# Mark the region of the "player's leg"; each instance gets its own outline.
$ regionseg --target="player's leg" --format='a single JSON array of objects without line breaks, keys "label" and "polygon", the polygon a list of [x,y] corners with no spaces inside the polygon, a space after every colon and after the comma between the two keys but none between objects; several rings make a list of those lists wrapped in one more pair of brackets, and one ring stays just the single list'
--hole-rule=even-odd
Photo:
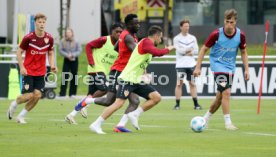
[{"label": "player's leg", "polygon": [[101,126],[108,117],[109,117],[116,111],[123,106],[123,105],[125,101],[133,90],[135,89],[135,87],[129,83],[125,82],[121,84],[120,84],[116,95],[116,99],[114,103],[105,109],[101,116],[98,117],[96,121],[93,122],[90,126],[90,130],[99,134],[105,134],[102,130]]},{"label": "player's leg", "polygon": [[221,103],[222,105],[222,109],[224,116],[225,126],[226,130],[237,130],[238,128],[232,124],[232,123],[230,115],[230,104],[231,88],[233,79],[233,75],[229,74],[222,74],[218,77],[217,78],[219,83],[218,89],[219,87],[222,94],[222,99]]},{"label": "player's leg", "polygon": [[205,114],[203,117],[205,118],[207,125],[209,121],[213,114],[218,110],[221,105],[222,99],[222,93],[218,91],[216,94],[216,98],[215,99],[212,103],[209,109]]},{"label": "player's leg", "polygon": [[7,116],[9,120],[10,118],[10,121],[13,117],[14,112],[15,112],[18,105],[26,102],[32,99],[33,95],[33,93],[26,93],[24,94],[20,94],[22,95],[18,96],[16,100],[12,101],[7,112]]},{"label": "player's leg", "polygon": [[117,79],[118,75],[119,77],[120,72],[114,70],[110,72],[109,76],[109,80],[108,91],[106,97],[93,98],[86,100],[90,102],[87,103],[94,103],[98,105],[105,106],[110,106],[111,104],[115,102],[117,89],[116,88],[117,84],[118,86]]},{"label": "player's leg", "polygon": [[177,77],[175,91],[176,105],[174,107],[175,110],[179,110],[180,108],[180,101],[182,94],[183,80],[185,76],[185,73],[183,72],[183,68],[178,68],[176,69]]},{"label": "player's leg", "polygon": [[86,105],[82,105],[80,111],[81,111],[81,115],[85,118],[87,118],[88,114],[88,111],[87,110],[89,105],[93,103],[94,102],[94,98],[101,97],[107,93],[108,88],[106,84],[106,77],[104,73],[102,72],[96,73],[96,76],[93,77],[95,78],[94,83],[95,85],[97,90],[92,94],[89,95],[93,95],[91,96],[93,97],[89,96],[84,99],[84,104]]},{"label": "player's leg", "polygon": [[90,103],[93,103],[97,105],[104,106],[106,107],[111,105],[111,104],[115,102],[116,97],[116,93],[112,92],[108,91],[110,92],[107,92],[106,97],[101,97],[95,98],[92,100],[90,100]]},{"label": "player's leg", "polygon": [[236,130],[239,129],[235,126],[233,124],[231,120],[230,113],[230,103],[231,89],[229,88],[225,90],[222,93],[222,110],[224,115],[225,127],[228,130]]},{"label": "player's leg", "polygon": [[20,123],[26,123],[25,118],[26,114],[32,110],[37,104],[42,95],[42,92],[44,88],[45,84],[44,77],[42,76],[36,76],[32,77],[33,79],[33,95],[31,99],[29,100],[25,106],[25,108],[21,111],[17,117],[17,122]]},{"label": "player's leg", "polygon": [[75,106],[72,112],[68,114],[65,118],[66,121],[71,124],[77,124],[75,117],[80,111],[82,116],[82,117],[87,118],[88,114],[87,109],[87,105],[91,104],[93,101],[95,97],[97,97],[105,95],[107,91],[106,80],[104,73],[95,73],[88,76],[90,76],[89,81],[88,92],[87,96],[79,101]]},{"label": "player's leg", "polygon": [[136,110],[140,102],[139,97],[138,95],[134,93],[130,93],[129,98],[128,96],[129,104],[122,117],[119,122],[114,129],[114,132],[130,132],[132,131],[126,128],[125,129],[125,125],[126,125],[128,121],[128,117],[127,115],[128,113],[133,111]]},{"label": "player's leg", "polygon": [[23,79],[23,83],[22,94],[19,96],[18,96],[16,100],[12,101],[10,106],[7,112],[7,117],[10,119],[14,118],[13,117],[13,115],[16,109],[17,105],[24,103],[32,99],[33,95],[33,77],[31,76],[24,76]]},{"label": "player's leg", "polygon": [[133,126],[138,130],[140,130],[139,123],[138,125],[138,120],[141,114],[146,111],[150,109],[156,105],[161,101],[161,96],[152,86],[148,85],[136,85],[139,87],[135,89],[134,92],[135,93],[142,97],[146,99],[147,101],[144,102],[142,106],[139,106],[136,110],[129,113],[128,112],[128,117],[130,120]]},{"label": "player's leg", "polygon": [[123,105],[125,101],[125,99],[123,99],[117,98],[113,104],[106,108],[104,110],[101,116],[98,117],[90,126],[90,130],[97,133],[98,134],[105,134],[102,130],[102,128],[101,127],[105,120],[109,117],[116,111],[123,106]]},{"label": "player's leg", "polygon": [[41,97],[42,95],[41,91],[36,89],[35,89],[33,93],[33,95],[32,99],[29,100],[31,101],[28,101],[25,108],[26,108],[28,112],[32,110],[37,104],[37,103]]},{"label": "player's leg", "polygon": [[65,121],[69,123],[70,124],[78,125],[77,124],[77,123],[75,119],[76,115],[78,114],[81,109],[87,105],[85,102],[86,99],[92,97],[92,96],[97,90],[96,86],[93,84],[89,84],[88,87],[88,91],[87,96],[82,99],[75,105],[73,110],[65,117]]},{"label": "player's leg", "polygon": [[25,121],[25,118],[26,114],[32,110],[37,104],[42,95],[41,92],[42,91],[40,91],[36,89],[35,89],[33,93],[33,97],[29,100],[25,106],[25,108],[18,114],[17,119],[16,119],[18,123],[24,124],[28,122]]}]

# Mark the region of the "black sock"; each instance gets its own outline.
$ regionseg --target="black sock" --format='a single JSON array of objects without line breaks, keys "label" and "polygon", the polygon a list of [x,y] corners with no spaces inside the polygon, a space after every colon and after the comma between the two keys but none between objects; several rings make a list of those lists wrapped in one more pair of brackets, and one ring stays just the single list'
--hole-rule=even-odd
[{"label": "black sock", "polygon": [[196,97],[194,98],[192,98],[194,103],[194,106],[198,106],[199,105]]},{"label": "black sock", "polygon": [[176,106],[180,106],[180,100],[178,100],[180,99],[176,100]]}]

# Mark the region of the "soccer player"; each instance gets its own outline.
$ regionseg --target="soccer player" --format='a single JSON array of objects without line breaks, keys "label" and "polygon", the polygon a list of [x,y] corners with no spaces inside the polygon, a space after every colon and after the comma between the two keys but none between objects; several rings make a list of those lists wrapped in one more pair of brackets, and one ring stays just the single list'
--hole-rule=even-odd
[{"label": "soccer player", "polygon": [[141,40],[135,48],[126,66],[118,78],[120,80],[115,102],[110,106],[105,109],[101,116],[98,117],[96,121],[93,122],[90,126],[90,130],[99,134],[106,134],[102,130],[101,126],[105,120],[121,107],[122,107],[125,101],[130,95],[131,93],[135,93],[147,100],[141,107],[139,107],[134,111],[127,114],[133,126],[138,130],[140,129],[138,123],[138,118],[141,114],[141,113],[146,111],[153,107],[160,102],[161,98],[160,94],[151,86],[141,81],[141,77],[142,77],[145,71],[153,56],[161,56],[169,53],[170,50],[174,49],[174,47],[170,46],[167,48],[162,49],[158,49],[154,46],[161,42],[162,34],[162,29],[158,26],[153,26],[149,28],[148,37]]},{"label": "soccer player", "polygon": [[198,53],[198,46],[196,37],[190,34],[189,35],[189,30],[190,24],[189,20],[184,20],[180,22],[180,28],[181,32],[176,36],[174,37],[173,42],[176,49],[176,66],[177,78],[175,90],[176,104],[174,107],[175,111],[180,109],[180,100],[182,93],[183,81],[185,78],[189,81],[190,91],[194,104],[194,110],[198,110],[202,109],[200,105],[198,103],[197,96],[197,92],[196,85],[194,81],[193,73],[196,63],[194,58],[193,55]]},{"label": "soccer player", "polygon": [[210,57],[210,63],[211,69],[214,74],[215,81],[218,87],[217,88],[216,98],[211,105],[209,109],[204,116],[207,123],[212,115],[216,112],[218,108],[222,105],[222,110],[224,115],[225,125],[226,130],[235,130],[239,129],[232,123],[230,116],[230,101],[231,89],[232,81],[234,76],[236,63],[236,57],[238,52],[238,48],[240,48],[241,55],[244,66],[245,72],[244,71],[245,80],[249,80],[248,56],[246,48],[246,42],[245,35],[240,29],[236,27],[237,19],[237,11],[233,9],[225,10],[224,17],[224,27],[219,28],[212,32],[201,49],[198,57],[198,61],[194,73],[195,76],[199,76],[201,72],[201,67],[202,61],[206,52],[211,48]]},{"label": "soccer player", "polygon": [[[54,73],[58,70],[54,64],[54,54],[53,47],[54,41],[52,37],[49,33],[45,32],[45,28],[47,17],[43,14],[40,13],[36,14],[34,19],[35,21],[35,31],[28,34],[24,37],[17,51],[17,55],[18,63],[20,67],[20,72],[23,76],[23,82],[22,95],[18,96],[16,100],[12,102],[8,110],[7,115],[9,119],[12,119],[17,106],[22,103],[26,103],[25,107],[19,114],[16,119],[17,123],[23,124],[27,123],[24,118],[26,114],[32,110],[36,105],[41,97],[43,89],[45,84],[44,77],[46,73],[46,53],[48,53],[48,58],[51,69]],[[22,54],[25,52],[25,59],[23,64]]]},{"label": "soccer player", "polygon": [[[105,95],[107,91],[106,79],[106,75],[108,75],[111,66],[112,66],[118,55],[117,51],[114,50],[114,46],[118,40],[120,35],[123,30],[123,26],[119,23],[116,23],[111,26],[111,35],[107,36],[104,36],[97,39],[93,40],[86,45],[86,53],[88,61],[89,66],[88,64],[87,70],[90,77],[88,89],[88,97],[99,97]],[[67,115],[65,119],[68,123],[73,124],[77,124],[76,120],[74,118],[81,109],[86,106],[85,102],[86,98],[84,98],[77,104],[72,112]],[[85,113],[81,112],[83,117],[87,119],[87,113]]]},{"label": "soccer player", "polygon": [[[137,15],[133,14],[128,14],[125,18],[126,29],[121,33],[117,46],[115,46],[119,51],[119,55],[113,66],[111,68],[109,84],[107,96],[102,98],[88,98],[84,101],[89,104],[93,103],[105,106],[110,106],[115,101],[118,84],[117,78],[123,70],[127,64],[132,53],[138,41],[138,39],[135,34],[136,33],[138,32],[140,25],[139,26],[139,21]],[[125,112],[125,113],[119,122],[114,129],[115,132],[132,132],[126,128],[125,127],[128,121],[128,117],[127,114],[132,111],[133,111],[138,107],[139,103],[140,103],[139,98],[135,93],[131,93],[128,98],[129,102],[129,105]],[[82,111],[86,108],[84,108],[80,111]],[[86,113],[85,111],[81,113]]]}]

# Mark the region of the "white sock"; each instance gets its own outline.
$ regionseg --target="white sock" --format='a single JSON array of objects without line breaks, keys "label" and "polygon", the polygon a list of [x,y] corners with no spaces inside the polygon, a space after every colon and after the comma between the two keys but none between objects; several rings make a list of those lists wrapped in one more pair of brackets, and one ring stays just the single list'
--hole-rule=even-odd
[{"label": "white sock", "polygon": [[28,112],[25,108],[23,109],[22,110],[19,114],[18,117],[25,117],[25,116]]},{"label": "white sock", "polygon": [[17,107],[17,103],[16,100],[12,101],[11,106],[11,107],[16,108]]},{"label": "white sock", "polygon": [[226,114],[224,115],[225,125],[227,125],[232,124],[231,117],[230,119],[230,114]]},{"label": "white sock", "polygon": [[210,113],[209,111],[210,110],[208,110],[203,117],[206,121],[207,122],[208,122],[212,115],[211,111]]},{"label": "white sock", "polygon": [[79,111],[74,110],[69,114],[74,117],[78,114]]},{"label": "white sock", "polygon": [[127,114],[124,114],[121,119],[119,123],[118,122],[117,126],[122,126],[123,127],[127,124],[128,120],[128,118]]},{"label": "white sock", "polygon": [[139,115],[145,111],[143,110],[142,107],[139,106],[134,112],[136,115],[141,116]]},{"label": "white sock", "polygon": [[101,127],[101,126],[105,120],[101,117],[103,116],[99,116],[93,124],[97,125],[95,126],[97,127]]},{"label": "white sock", "polygon": [[88,105],[94,103],[95,98],[89,97],[88,96],[85,100],[85,103]]}]

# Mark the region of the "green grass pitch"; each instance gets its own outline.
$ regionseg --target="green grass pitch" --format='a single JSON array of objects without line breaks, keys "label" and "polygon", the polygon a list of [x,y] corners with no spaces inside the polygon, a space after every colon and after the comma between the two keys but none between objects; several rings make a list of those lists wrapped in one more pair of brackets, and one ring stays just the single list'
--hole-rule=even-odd
[{"label": "green grass pitch", "polygon": [[[173,100],[162,100],[160,104],[151,110],[142,114],[139,122],[142,130],[136,132],[129,123],[127,127],[134,132],[126,134],[112,132],[113,127],[119,120],[123,112],[122,108],[103,124],[103,130],[108,133],[105,135],[100,135],[90,132],[88,127],[102,112],[104,107],[91,105],[89,108],[89,115],[88,119],[83,119],[79,114],[77,117],[78,125],[70,125],[64,122],[64,117],[72,110],[74,105],[79,100],[71,99],[69,100],[41,100],[36,108],[31,112],[27,114],[26,121],[29,123],[25,125],[19,125],[13,120],[9,121],[6,117],[6,111],[9,105],[10,101],[6,100],[0,100],[0,156],[5,157],[101,157],[195,157],[275,157],[276,153],[276,100],[262,100],[261,115],[256,115],[257,100],[231,100],[231,113],[232,121],[241,129],[237,131],[226,131],[224,128],[224,122],[221,109],[213,116],[209,124],[209,128],[201,133],[194,133],[189,127],[189,123],[193,116],[203,115],[206,111],[210,104],[211,100],[200,99],[200,103],[205,109],[198,112],[192,109],[192,100],[188,99],[181,100],[181,110],[176,111],[172,109],[174,102]],[[21,110],[23,106],[17,107],[16,116]]]}]

